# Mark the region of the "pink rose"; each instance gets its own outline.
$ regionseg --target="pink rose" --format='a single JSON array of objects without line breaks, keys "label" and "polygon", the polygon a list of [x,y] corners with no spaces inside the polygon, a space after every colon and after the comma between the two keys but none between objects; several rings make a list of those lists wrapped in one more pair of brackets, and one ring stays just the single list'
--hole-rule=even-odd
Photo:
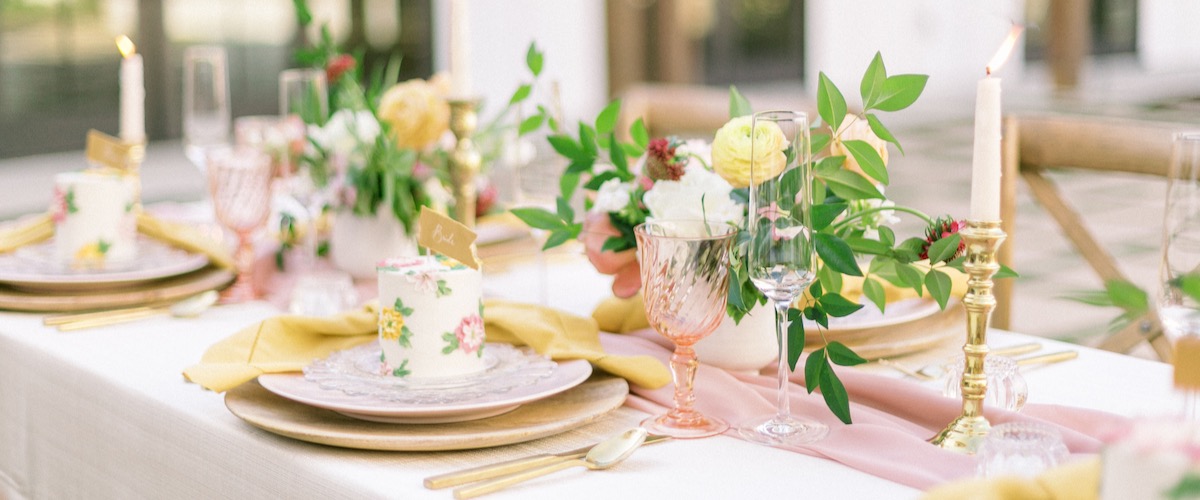
[{"label": "pink rose", "polygon": [[611,224],[607,213],[596,212],[589,213],[585,219],[581,237],[588,259],[600,273],[615,276],[612,288],[614,294],[621,298],[629,298],[636,294],[640,288],[640,267],[636,258],[636,249],[631,249],[619,252],[602,251],[604,243],[610,236],[620,236],[619,231]]}]

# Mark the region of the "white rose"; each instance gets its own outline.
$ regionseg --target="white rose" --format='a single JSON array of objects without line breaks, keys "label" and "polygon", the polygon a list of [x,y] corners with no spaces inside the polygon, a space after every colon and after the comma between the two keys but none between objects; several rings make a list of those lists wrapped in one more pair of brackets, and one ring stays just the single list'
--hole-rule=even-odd
[{"label": "white rose", "polygon": [[366,144],[373,145],[380,132],[380,124],[370,112],[365,110],[355,111],[344,109],[333,114],[323,127],[311,126],[309,133],[315,143],[325,150],[336,156],[349,156],[357,150],[360,144]]},{"label": "white rose", "polygon": [[630,203],[633,186],[628,183],[624,183],[619,179],[614,178],[603,183],[598,190],[591,211],[594,212],[616,212],[622,210]]},{"label": "white rose", "polygon": [[651,190],[646,193],[643,200],[650,213],[650,218],[668,220],[705,220],[740,224],[744,214],[744,207],[729,197],[733,187],[718,175],[699,166],[689,165],[680,181],[669,181],[665,180],[656,182]]}]

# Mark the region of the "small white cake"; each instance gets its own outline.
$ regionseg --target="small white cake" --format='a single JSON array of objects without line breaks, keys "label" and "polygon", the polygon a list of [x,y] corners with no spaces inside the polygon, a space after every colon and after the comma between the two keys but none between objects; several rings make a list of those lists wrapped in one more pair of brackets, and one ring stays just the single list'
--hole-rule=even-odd
[{"label": "small white cake", "polygon": [[388,375],[410,379],[426,379],[462,376],[481,372],[486,369],[483,357],[484,339],[482,292],[482,273],[444,256],[430,256],[385,260],[377,265],[380,308],[379,325],[379,342],[382,348],[382,372]]},{"label": "small white cake", "polygon": [[1139,421],[1127,433],[1105,447],[1102,456],[1103,463],[1100,493],[1101,500],[1156,500],[1169,497],[1167,493],[1177,487],[1187,476],[1200,474],[1200,424],[1164,418]]},{"label": "small white cake", "polygon": [[80,269],[101,269],[117,264],[128,263],[137,257],[135,205],[135,183],[125,176],[77,172],[56,174],[54,196],[51,211],[55,224],[54,253],[56,261]]}]

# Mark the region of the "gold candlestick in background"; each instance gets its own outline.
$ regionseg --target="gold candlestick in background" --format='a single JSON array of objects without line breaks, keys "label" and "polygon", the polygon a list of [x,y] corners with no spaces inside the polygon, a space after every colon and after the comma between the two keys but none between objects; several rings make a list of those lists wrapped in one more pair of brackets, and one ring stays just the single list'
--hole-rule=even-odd
[{"label": "gold candlestick in background", "polygon": [[993,286],[992,277],[1000,268],[996,258],[996,251],[1007,235],[1001,230],[999,221],[986,222],[969,220],[966,229],[960,232],[966,245],[966,260],[963,266],[969,277],[967,293],[963,300],[967,315],[967,341],[963,348],[965,363],[961,389],[963,400],[963,413],[932,439],[931,443],[944,449],[974,454],[978,446],[990,430],[990,424],[983,414],[984,399],[987,388],[987,380],[984,371],[985,360],[989,349],[986,342],[987,325],[996,301],[992,291]]},{"label": "gold candlestick in background", "polygon": [[481,166],[481,156],[474,146],[472,138],[477,125],[477,114],[478,100],[468,99],[453,99],[449,101],[450,107],[450,129],[455,136],[457,141],[454,149],[449,156],[449,165],[455,200],[455,219],[470,228],[474,228],[477,196],[475,181]]}]

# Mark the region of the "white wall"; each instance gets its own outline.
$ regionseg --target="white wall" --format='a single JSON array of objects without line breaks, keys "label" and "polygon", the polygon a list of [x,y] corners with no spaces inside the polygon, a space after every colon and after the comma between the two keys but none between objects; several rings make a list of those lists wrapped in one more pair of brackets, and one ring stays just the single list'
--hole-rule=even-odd
[{"label": "white wall", "polygon": [[1156,72],[1200,68],[1200,33],[1197,33],[1197,27],[1200,22],[1200,3],[1195,0],[1140,0],[1139,5],[1138,16],[1138,57],[1144,68]]},{"label": "white wall", "polygon": [[[543,91],[548,92],[552,81],[559,81],[566,122],[572,123],[582,118],[592,118],[607,103],[607,68],[604,0],[469,0],[471,35],[471,79],[474,90],[487,100],[485,115],[489,116],[505,104],[513,91],[529,75],[525,65],[525,54],[530,41],[535,40],[545,55],[545,64],[541,79]],[[437,1],[435,5],[435,67],[445,71],[449,68],[449,1]]]},{"label": "white wall", "polygon": [[[1008,33],[1012,22],[1023,20],[1023,0],[973,1],[951,0],[809,0],[806,4],[806,83],[811,95],[815,96],[818,70],[825,72],[842,91],[851,107],[861,106],[857,88],[862,75],[876,51],[882,52],[889,74],[920,73],[930,76],[925,92],[914,108],[958,107],[973,100],[977,80],[984,76],[987,63]],[[1018,79],[1023,71],[1022,42],[1015,50],[1015,54],[998,74],[1005,79]]]}]

